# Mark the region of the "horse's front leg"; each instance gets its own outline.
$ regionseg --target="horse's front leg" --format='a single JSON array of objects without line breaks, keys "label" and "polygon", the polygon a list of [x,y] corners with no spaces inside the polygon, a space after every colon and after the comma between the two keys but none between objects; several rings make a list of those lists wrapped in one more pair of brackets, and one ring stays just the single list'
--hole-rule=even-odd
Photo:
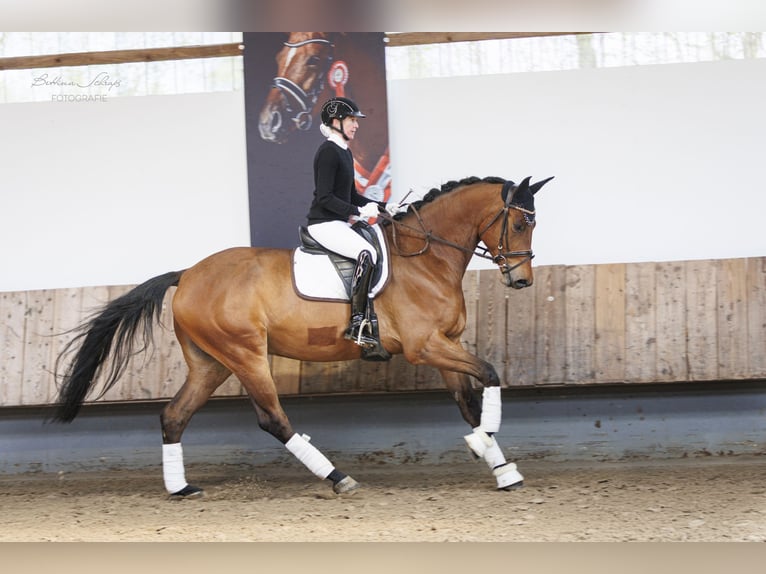
[{"label": "horse's front leg", "polygon": [[493,434],[499,430],[501,418],[501,407],[500,386],[484,387],[481,405],[471,384],[470,377],[465,374],[442,369],[440,371],[448,390],[455,400],[464,419],[473,429],[472,433],[464,437],[471,453],[476,460],[484,459],[497,481],[497,488],[507,490],[523,487],[523,477],[519,472],[515,463],[508,463]]},{"label": "horse's front leg", "polygon": [[[502,415],[502,407],[500,381],[495,368],[488,362],[479,358],[465,350],[460,343],[458,335],[452,338],[439,331],[430,334],[418,348],[405,348],[404,352],[410,362],[428,364],[439,369],[448,389],[456,400],[464,418],[473,429],[472,433],[464,437],[469,448],[476,458],[483,458],[497,479],[498,489],[518,488],[523,485],[523,477],[518,471],[515,464],[507,462],[493,435],[499,431]],[[471,376],[479,380],[483,387],[482,400],[480,407],[471,385]]]}]

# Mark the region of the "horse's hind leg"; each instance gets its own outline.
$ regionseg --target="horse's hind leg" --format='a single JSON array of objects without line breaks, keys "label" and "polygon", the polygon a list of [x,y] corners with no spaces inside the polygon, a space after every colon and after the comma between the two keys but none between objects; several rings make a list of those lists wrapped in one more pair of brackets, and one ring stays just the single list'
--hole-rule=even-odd
[{"label": "horse's hind leg", "polygon": [[476,459],[483,458],[497,480],[497,488],[506,490],[522,487],[524,478],[518,471],[515,463],[508,463],[493,434],[499,430],[501,416],[500,387],[485,387],[481,406],[479,403],[468,376],[454,371],[440,370],[448,389],[457,403],[463,417],[474,431],[465,437],[470,451]]},{"label": "horse's hind leg", "polygon": [[163,476],[166,489],[171,496],[182,498],[194,497],[202,494],[203,490],[186,482],[181,441],[181,437],[193,414],[203,406],[212,394],[232,372],[216,360],[202,351],[186,337],[178,335],[189,370],[186,381],[170,402],[165,406],[160,417],[161,421],[163,444]]},{"label": "horse's hind leg", "polygon": [[256,411],[259,426],[277,439],[303,464],[320,479],[327,479],[332,482],[334,492],[338,494],[350,493],[358,488],[358,483],[351,477],[337,470],[327,457],[309,442],[310,437],[295,433],[281,406],[265,353],[242,362],[243,368],[234,371],[245,388]]}]

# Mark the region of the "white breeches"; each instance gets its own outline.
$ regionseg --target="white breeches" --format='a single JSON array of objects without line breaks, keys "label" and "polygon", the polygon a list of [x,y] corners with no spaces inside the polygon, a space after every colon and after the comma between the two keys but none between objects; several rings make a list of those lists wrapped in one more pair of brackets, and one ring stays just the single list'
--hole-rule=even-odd
[{"label": "white breeches", "polygon": [[377,263],[377,255],[375,250],[369,243],[353,230],[349,224],[343,221],[330,221],[309,225],[307,229],[310,235],[326,248],[336,253],[356,260],[362,251],[369,251],[373,263]]}]

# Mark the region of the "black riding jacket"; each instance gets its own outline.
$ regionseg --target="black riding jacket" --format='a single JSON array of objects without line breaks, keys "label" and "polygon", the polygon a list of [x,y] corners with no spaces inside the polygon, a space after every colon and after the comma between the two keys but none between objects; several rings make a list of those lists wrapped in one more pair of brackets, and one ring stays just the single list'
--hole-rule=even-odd
[{"label": "black riding jacket", "polygon": [[351,215],[359,215],[358,208],[372,201],[359,194],[355,186],[353,158],[351,150],[342,148],[328,139],[320,145],[315,155],[313,164],[315,189],[312,203],[307,216],[309,225],[327,221],[338,220],[346,221]]}]

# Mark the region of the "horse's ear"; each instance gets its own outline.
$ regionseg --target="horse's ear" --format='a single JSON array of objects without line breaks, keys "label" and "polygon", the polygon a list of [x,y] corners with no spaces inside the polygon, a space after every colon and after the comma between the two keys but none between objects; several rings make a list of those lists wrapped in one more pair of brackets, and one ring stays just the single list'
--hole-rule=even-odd
[{"label": "horse's ear", "polygon": [[539,191],[542,187],[544,185],[555,177],[556,176],[552,176],[550,177],[545,179],[538,182],[537,182],[529,187],[530,190],[533,195]]},{"label": "horse's ear", "polygon": [[[529,186],[529,181],[532,176],[525,178],[517,187],[513,182],[509,180],[505,183],[502,189],[501,196],[504,203],[508,204],[512,197],[519,196],[521,192],[528,190]],[[513,193],[510,193],[511,189],[516,187]]]}]

